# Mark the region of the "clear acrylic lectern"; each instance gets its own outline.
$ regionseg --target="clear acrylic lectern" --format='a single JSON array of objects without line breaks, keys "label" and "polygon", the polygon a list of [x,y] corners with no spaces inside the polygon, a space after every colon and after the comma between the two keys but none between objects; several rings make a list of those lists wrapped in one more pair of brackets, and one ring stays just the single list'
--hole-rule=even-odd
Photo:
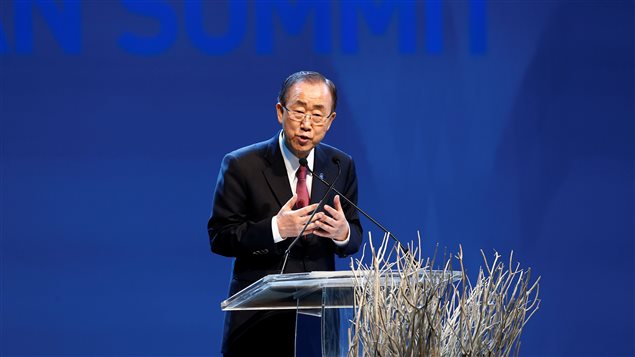
[{"label": "clear acrylic lectern", "polygon": [[[323,356],[346,356],[348,349],[348,333],[349,321],[353,320],[354,306],[354,287],[359,283],[361,276],[356,278],[353,271],[316,271],[312,272],[288,274],[273,274],[264,277],[221,303],[221,307],[223,311],[295,309],[300,313],[321,317],[322,351]],[[382,280],[399,280],[399,273],[389,273],[382,275]],[[452,281],[458,279],[458,272],[450,272]],[[303,328],[296,325],[296,337],[298,328]],[[420,276],[423,277],[423,271]]]}]

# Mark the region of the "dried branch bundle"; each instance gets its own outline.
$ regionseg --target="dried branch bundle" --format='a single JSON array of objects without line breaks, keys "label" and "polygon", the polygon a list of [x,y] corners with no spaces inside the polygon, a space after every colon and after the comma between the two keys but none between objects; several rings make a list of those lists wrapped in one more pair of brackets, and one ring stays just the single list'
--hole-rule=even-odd
[{"label": "dried branch bundle", "polygon": [[506,267],[497,252],[491,265],[482,251],[485,269],[481,268],[475,283],[471,283],[464,269],[462,247],[454,259],[458,260],[460,271],[452,271],[452,257],[445,259],[441,270],[433,270],[435,259],[422,259],[420,237],[416,248],[413,242],[409,246],[409,253],[395,248],[388,249],[388,240],[385,236],[380,246],[375,248],[371,238],[369,242],[371,254],[371,264],[363,264],[364,256],[352,264],[352,269],[357,282],[355,293],[355,313],[349,329],[349,356],[501,356],[518,355],[520,346],[520,335],[524,326],[539,307],[539,278],[530,286],[531,269],[522,270],[519,264],[513,265],[513,252]]}]

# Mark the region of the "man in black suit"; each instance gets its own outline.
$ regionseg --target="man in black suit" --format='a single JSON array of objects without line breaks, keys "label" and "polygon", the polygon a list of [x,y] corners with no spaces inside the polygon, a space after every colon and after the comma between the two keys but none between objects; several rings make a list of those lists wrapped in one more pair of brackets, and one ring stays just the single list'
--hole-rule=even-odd
[{"label": "man in black suit", "polygon": [[[283,129],[269,140],[242,148],[228,154],[223,159],[214,197],[212,214],[208,224],[208,229],[212,252],[235,258],[229,292],[230,296],[266,275],[280,273],[284,253],[291,242],[300,232],[328,188],[309,174],[299,164],[300,157],[307,159],[309,168],[328,182],[334,182],[340,164],[342,172],[334,187],[354,202],[357,202],[357,181],[354,163],[349,155],[321,142],[336,117],[337,91],[332,82],[317,72],[297,72],[284,81],[276,106],[277,118]],[[356,211],[351,205],[342,205],[339,195],[328,194],[323,210],[317,213],[305,231],[304,236],[292,249],[284,273],[335,270],[334,254],[344,258],[358,251],[361,241],[361,225]],[[294,347],[295,311],[246,311],[226,313],[222,352],[226,356],[293,355]]]}]

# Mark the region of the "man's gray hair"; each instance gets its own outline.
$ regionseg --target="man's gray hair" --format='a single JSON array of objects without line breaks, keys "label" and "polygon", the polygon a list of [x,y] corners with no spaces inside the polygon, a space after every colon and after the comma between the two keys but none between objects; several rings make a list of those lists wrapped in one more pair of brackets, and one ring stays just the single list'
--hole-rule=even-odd
[{"label": "man's gray hair", "polygon": [[332,107],[331,111],[334,112],[336,108],[337,102],[337,90],[333,82],[321,74],[317,72],[311,71],[299,71],[288,76],[283,83],[280,91],[278,95],[278,102],[282,104],[282,105],[286,105],[286,96],[289,89],[290,88],[297,83],[301,82],[316,83],[325,83],[329,88],[331,94],[332,100]]}]

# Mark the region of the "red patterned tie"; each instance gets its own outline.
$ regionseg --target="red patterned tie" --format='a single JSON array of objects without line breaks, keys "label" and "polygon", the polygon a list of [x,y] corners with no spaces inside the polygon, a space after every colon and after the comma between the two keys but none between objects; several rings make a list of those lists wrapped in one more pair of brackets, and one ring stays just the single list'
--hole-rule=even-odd
[{"label": "red patterned tie", "polygon": [[309,194],[306,182],[307,170],[306,166],[300,166],[296,173],[297,181],[296,189],[297,199],[295,206],[296,210],[297,209],[307,206],[309,203]]}]

